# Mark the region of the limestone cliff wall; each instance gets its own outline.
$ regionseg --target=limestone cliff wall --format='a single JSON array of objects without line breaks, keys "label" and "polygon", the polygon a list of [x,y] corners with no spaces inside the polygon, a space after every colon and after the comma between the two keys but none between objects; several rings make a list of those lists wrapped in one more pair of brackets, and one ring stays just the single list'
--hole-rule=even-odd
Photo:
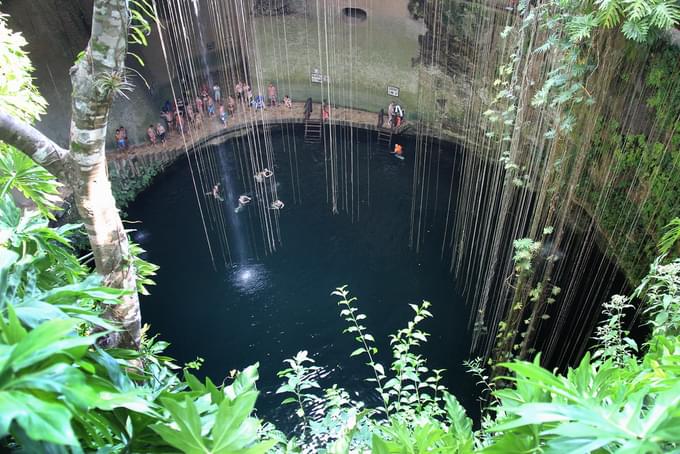
[{"label": "limestone cliff wall", "polygon": [[[28,42],[28,50],[35,69],[34,75],[37,85],[49,104],[47,112],[36,127],[63,146],[68,145],[70,118],[71,88],[69,69],[77,56],[86,46],[90,35],[92,8],[93,0],[43,0],[39,1],[7,0],[0,5],[0,11],[9,15],[9,25],[13,30],[21,32]],[[159,102],[154,96],[155,82],[165,71],[165,67],[160,64],[157,38],[152,37],[149,49],[131,49],[141,55],[147,63],[143,68],[132,57],[128,57],[128,66],[135,70],[130,73],[136,88],[126,96],[130,99],[120,98],[116,99],[110,114],[109,129],[109,142],[113,145],[113,134],[120,124],[127,128],[130,139],[134,142],[143,140],[146,126],[151,122],[157,121]],[[151,83],[151,90],[147,88],[136,71]]]}]

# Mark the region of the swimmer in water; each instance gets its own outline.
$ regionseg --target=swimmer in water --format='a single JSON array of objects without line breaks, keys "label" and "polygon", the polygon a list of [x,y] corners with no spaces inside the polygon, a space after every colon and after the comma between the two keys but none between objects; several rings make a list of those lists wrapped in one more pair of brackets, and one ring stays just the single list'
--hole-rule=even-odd
[{"label": "swimmer in water", "polygon": [[206,195],[212,195],[215,199],[220,201],[224,201],[224,199],[220,196],[219,191],[220,193],[220,183],[218,183],[213,186],[212,191],[206,193]]},{"label": "swimmer in water", "polygon": [[403,152],[403,148],[402,145],[398,144],[395,144],[394,151],[390,152],[392,155],[401,160],[404,160]]},{"label": "swimmer in water", "polygon": [[285,206],[283,202],[282,201],[277,199],[272,202],[270,206],[272,208],[270,209],[278,210],[282,209]]},{"label": "swimmer in water", "polygon": [[252,199],[248,196],[244,194],[244,195],[239,196],[238,203],[239,201],[239,206],[233,210],[237,213],[244,209],[246,205],[250,203]]},{"label": "swimmer in water", "polygon": [[269,178],[273,176],[273,172],[266,168],[261,171],[255,174],[254,178],[257,183],[263,183],[265,178]]}]

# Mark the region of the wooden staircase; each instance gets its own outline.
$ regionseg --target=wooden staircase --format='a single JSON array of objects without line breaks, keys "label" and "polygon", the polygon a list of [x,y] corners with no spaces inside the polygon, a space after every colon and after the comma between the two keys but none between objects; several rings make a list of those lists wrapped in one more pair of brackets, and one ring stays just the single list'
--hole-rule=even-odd
[{"label": "wooden staircase", "polygon": [[305,132],[304,137],[305,143],[320,143],[322,136],[322,123],[320,119],[309,119],[305,121]]}]

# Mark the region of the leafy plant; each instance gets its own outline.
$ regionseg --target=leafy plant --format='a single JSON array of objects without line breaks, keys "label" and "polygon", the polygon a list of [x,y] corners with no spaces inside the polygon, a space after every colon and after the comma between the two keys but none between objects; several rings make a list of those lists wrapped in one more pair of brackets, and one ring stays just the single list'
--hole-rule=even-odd
[{"label": "leafy plant", "polygon": [[160,399],[166,413],[164,420],[154,424],[150,427],[169,445],[185,453],[240,454],[264,454],[277,443],[272,440],[260,441],[260,421],[251,416],[258,393],[254,387],[258,376],[256,364],[245,369],[237,375],[234,382],[221,391],[207,378],[205,386],[189,373],[184,373],[192,391]]}]

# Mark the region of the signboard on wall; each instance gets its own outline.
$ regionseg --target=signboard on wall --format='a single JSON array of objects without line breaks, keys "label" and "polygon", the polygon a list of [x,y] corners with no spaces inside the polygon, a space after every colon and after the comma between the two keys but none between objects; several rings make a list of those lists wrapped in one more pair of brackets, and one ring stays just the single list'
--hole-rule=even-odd
[{"label": "signboard on wall", "polygon": [[388,85],[387,90],[387,94],[390,96],[399,97],[399,87],[391,86]]},{"label": "signboard on wall", "polygon": [[311,75],[311,82],[313,83],[317,83],[328,82],[328,76],[326,75],[322,75],[319,69],[316,68],[312,70]]}]

